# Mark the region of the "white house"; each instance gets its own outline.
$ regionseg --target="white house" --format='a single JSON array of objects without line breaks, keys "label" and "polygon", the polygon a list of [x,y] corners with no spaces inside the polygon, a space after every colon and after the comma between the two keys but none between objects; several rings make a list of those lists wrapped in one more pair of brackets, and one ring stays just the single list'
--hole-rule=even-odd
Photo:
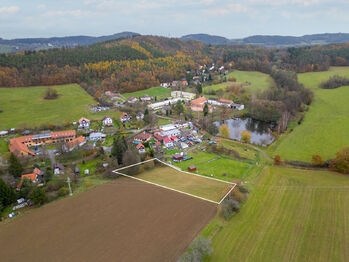
[{"label": "white house", "polygon": [[148,102],[152,101],[153,98],[151,96],[147,95],[144,95],[140,97],[140,100],[143,102]]},{"label": "white house", "polygon": [[92,141],[96,141],[101,140],[106,138],[106,135],[102,133],[98,132],[94,133],[91,133],[89,136],[89,140]]},{"label": "white house", "polygon": [[111,127],[109,126],[113,126],[113,121],[111,117],[107,116],[105,117],[104,117],[102,121],[104,126]]},{"label": "white house", "polygon": [[0,137],[3,137],[8,135],[8,131],[0,131]]},{"label": "white house", "polygon": [[234,109],[236,109],[240,111],[244,109],[245,108],[243,104],[238,104],[232,103],[231,107]]},{"label": "white house", "polygon": [[89,129],[90,125],[90,120],[86,119],[88,118],[83,117],[79,119],[79,124],[78,128],[81,129]]},{"label": "white house", "polygon": [[138,102],[139,101],[138,98],[132,96],[130,97],[125,101],[130,104],[134,104]]},{"label": "white house", "polygon": [[166,100],[164,101],[151,104],[148,105],[148,109],[155,110],[157,110],[163,108],[164,106],[171,105],[176,103],[180,100],[182,100],[186,101],[188,99],[182,98],[173,98],[175,99]]},{"label": "white house", "polygon": [[161,83],[160,86],[166,88],[168,88],[172,85],[169,83]]},{"label": "white house", "polygon": [[139,121],[144,119],[144,114],[142,112],[138,112],[136,116],[136,119]]}]

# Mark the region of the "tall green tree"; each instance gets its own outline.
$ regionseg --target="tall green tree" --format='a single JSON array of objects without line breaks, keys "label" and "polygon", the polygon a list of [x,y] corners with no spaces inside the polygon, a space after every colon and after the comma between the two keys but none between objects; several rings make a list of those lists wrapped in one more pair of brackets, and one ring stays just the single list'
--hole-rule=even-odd
[{"label": "tall green tree", "polygon": [[175,110],[177,114],[180,114],[184,112],[184,109],[183,104],[181,100],[177,101],[177,102],[175,106]]},{"label": "tall green tree", "polygon": [[29,197],[31,201],[35,204],[42,204],[46,201],[46,197],[44,189],[40,187],[37,187],[31,192]]},{"label": "tall green tree", "polygon": [[124,136],[121,137],[119,136],[115,139],[114,140],[111,153],[112,155],[112,156],[116,157],[119,165],[121,165],[123,162],[123,156],[128,147]]},{"label": "tall green tree", "polygon": [[207,103],[206,103],[203,109],[203,112],[204,116],[207,116],[209,112],[209,108]]},{"label": "tall green tree", "polygon": [[12,153],[11,153],[9,161],[9,167],[8,169],[9,173],[15,177],[20,177],[23,171],[23,168],[20,162],[16,156]]},{"label": "tall green tree", "polygon": [[9,186],[0,178],[0,212],[6,207],[11,204],[16,200],[16,194],[13,189]]},{"label": "tall green tree", "polygon": [[202,94],[202,86],[203,85],[199,84],[197,85],[196,86],[196,90],[198,94]]}]

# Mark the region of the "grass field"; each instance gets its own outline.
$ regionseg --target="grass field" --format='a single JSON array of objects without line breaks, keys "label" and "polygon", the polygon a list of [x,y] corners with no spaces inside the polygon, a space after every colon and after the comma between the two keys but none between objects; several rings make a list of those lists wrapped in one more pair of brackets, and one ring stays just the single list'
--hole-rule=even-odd
[{"label": "grass field", "polygon": [[219,144],[223,145],[226,148],[234,150],[238,152],[240,156],[249,159],[254,160],[257,158],[258,152],[245,146],[241,145],[238,144],[231,141],[222,140],[224,141],[219,141]]},{"label": "grass field", "polygon": [[125,97],[128,98],[132,96],[139,98],[140,96],[147,95],[154,97],[157,96],[157,99],[167,98],[167,97],[171,96],[171,88],[165,88],[158,86],[160,87],[153,87],[145,90],[137,91],[136,92],[121,94]]},{"label": "grass field", "polygon": [[[213,180],[198,176],[187,174],[179,171],[171,167],[165,166],[161,167],[156,167],[150,170],[147,170],[137,175],[136,174],[136,178],[142,179],[147,181],[181,191],[187,193],[200,197],[214,201],[219,202],[230,189],[231,189],[232,185],[218,181]],[[120,172],[123,173],[122,169]]]},{"label": "grass field", "polygon": [[321,155],[324,160],[335,157],[336,152],[342,148],[349,145],[349,138],[348,134],[349,126],[349,87],[343,87],[330,90],[320,89],[318,84],[330,78],[329,77],[337,74],[349,77],[349,67],[336,67],[327,72],[309,73],[299,74],[299,81],[309,88],[313,90],[315,95],[314,100],[301,125],[295,127],[293,132],[286,136],[280,141],[274,154],[280,154],[282,159],[295,160],[310,162],[312,155],[317,154]]},{"label": "grass field", "polygon": [[47,87],[42,86],[38,87],[10,88],[0,88],[0,109],[4,111],[0,115],[0,129],[5,129],[23,127],[36,127],[42,124],[62,124],[66,121],[77,121],[83,116],[93,120],[101,120],[105,115],[109,115],[112,117],[119,117],[121,112],[113,111],[107,111],[95,113],[89,110],[88,106],[97,104],[95,100],[84,90],[78,85],[73,84],[69,85],[54,86],[60,96],[58,99],[52,100],[46,100],[43,98]]},{"label": "grass field", "polygon": [[257,179],[255,184],[251,186],[252,190],[246,202],[239,213],[235,215],[227,222],[219,214],[205,229],[201,234],[212,239],[214,251],[212,256],[205,261],[295,261],[299,262],[316,261],[320,262],[335,261],[349,261],[349,226],[349,177],[329,172],[317,171],[308,171],[275,167],[266,167]]},{"label": "grass field", "polygon": [[196,154],[192,152],[188,153],[188,157],[194,157],[190,160],[177,163],[173,164],[186,172],[189,166],[194,165],[196,166],[199,174],[202,175],[209,176],[215,178],[230,181],[234,179],[241,179],[242,177],[246,177],[251,169],[251,164],[246,162],[232,159],[225,157],[221,157],[217,155],[205,152],[198,151]]},{"label": "grass field", "polygon": [[[268,75],[263,73],[251,71],[243,71],[235,70],[227,75],[227,78],[235,77],[238,83],[242,83],[249,82],[250,84],[245,86],[246,89],[253,93],[258,92],[256,91],[260,90],[262,91],[267,89],[271,86],[275,84],[272,78]],[[223,83],[204,87],[204,91],[211,90],[225,89],[228,86],[233,84],[233,82],[225,82]]]}]

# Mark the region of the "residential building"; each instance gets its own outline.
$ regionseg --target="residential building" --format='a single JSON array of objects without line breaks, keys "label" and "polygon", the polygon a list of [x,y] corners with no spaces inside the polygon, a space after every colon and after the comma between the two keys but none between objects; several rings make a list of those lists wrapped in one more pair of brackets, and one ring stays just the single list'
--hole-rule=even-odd
[{"label": "residential building", "polygon": [[130,122],[130,121],[132,117],[127,114],[128,113],[122,113],[122,115],[120,117],[121,122],[123,123]]},{"label": "residential building", "polygon": [[160,142],[161,144],[163,141],[163,136],[161,134],[157,133],[156,133],[154,134],[153,135],[154,139]]},{"label": "residential building", "polygon": [[149,102],[153,100],[154,99],[150,96],[148,95],[144,95],[140,97],[140,100],[143,102]]},{"label": "residential building", "polygon": [[244,109],[246,107],[242,104],[238,104],[232,103],[231,108],[236,109],[240,111]]},{"label": "residential building", "polygon": [[31,155],[33,156],[36,155],[27,148],[29,147],[41,145],[61,143],[66,143],[73,140],[75,138],[76,134],[75,130],[68,131],[63,131],[36,135],[26,136],[10,139],[10,143],[9,150],[18,156],[26,156]]},{"label": "residential building", "polygon": [[172,81],[171,84],[172,87],[177,87],[179,85],[179,81]]},{"label": "residential building", "polygon": [[161,83],[160,86],[166,88],[167,88],[171,87],[171,83]]},{"label": "residential building", "polygon": [[139,152],[140,153],[145,153],[145,147],[142,143],[138,143],[140,144],[137,144],[136,148]]},{"label": "residential building", "polygon": [[130,97],[126,100],[126,103],[133,104],[137,103],[139,100],[138,98],[132,96]]},{"label": "residential building", "polygon": [[134,138],[134,142],[137,143],[144,143],[148,142],[151,138],[151,135],[149,133],[143,132],[139,134],[137,134]]},{"label": "residential building", "polygon": [[176,153],[178,154],[174,154],[172,157],[172,160],[177,163],[182,161],[183,159],[183,155]]},{"label": "residential building", "polygon": [[[207,99],[205,97],[201,97],[191,101],[191,110],[195,112],[203,112],[206,102],[207,104]],[[208,105],[209,112],[210,112],[211,114],[213,109],[211,105]]]},{"label": "residential building", "polygon": [[78,130],[79,129],[89,129],[90,125],[90,120],[86,119],[88,118],[83,117],[81,118],[80,118],[78,122],[79,122]]},{"label": "residential building", "polygon": [[91,133],[89,136],[89,140],[92,141],[98,141],[106,138],[106,135],[102,133],[98,132],[94,132],[96,133]]},{"label": "residential building", "polygon": [[188,82],[185,80],[183,80],[179,83],[183,86],[188,86]]},{"label": "residential building", "polygon": [[104,126],[108,127],[112,127],[113,125],[113,121],[111,117],[109,116],[107,116],[103,118],[102,121]]},{"label": "residential building", "polygon": [[22,184],[24,180],[25,179],[29,179],[31,182],[36,183],[40,181],[43,177],[43,173],[40,169],[36,168],[33,171],[33,173],[27,174],[25,174],[21,176],[21,180],[19,184],[17,186],[18,189],[21,188]]},{"label": "residential building", "polygon": [[169,138],[170,137],[165,136],[163,139],[164,146],[168,148],[170,148],[174,146],[173,143]]},{"label": "residential building", "polygon": [[57,163],[56,163],[53,168],[55,176],[56,175],[64,174],[64,165]]},{"label": "residential building", "polygon": [[8,131],[0,131],[0,137],[4,137],[8,135]]},{"label": "residential building", "polygon": [[86,139],[82,136],[78,136],[80,137],[75,138],[72,140],[67,142],[66,145],[66,149],[67,151],[71,151],[78,147],[80,147],[84,145],[85,143],[86,145]]},{"label": "residential building", "polygon": [[138,112],[136,116],[136,118],[139,122],[140,121],[144,119],[144,114],[142,112]]}]

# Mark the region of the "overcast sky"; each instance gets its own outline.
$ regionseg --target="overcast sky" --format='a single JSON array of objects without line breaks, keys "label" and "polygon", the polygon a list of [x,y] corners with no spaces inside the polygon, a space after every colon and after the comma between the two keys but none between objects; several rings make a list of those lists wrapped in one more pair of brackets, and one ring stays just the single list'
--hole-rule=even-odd
[{"label": "overcast sky", "polygon": [[148,0],[45,0],[0,0],[0,37],[5,39],[28,37],[42,37],[80,35],[90,35],[94,36],[107,35],[124,31],[131,31],[143,34],[161,35],[175,37],[193,33],[205,33],[219,35],[231,38],[240,38],[256,34],[271,35],[300,35],[318,33],[326,33],[349,32],[349,0]]}]

